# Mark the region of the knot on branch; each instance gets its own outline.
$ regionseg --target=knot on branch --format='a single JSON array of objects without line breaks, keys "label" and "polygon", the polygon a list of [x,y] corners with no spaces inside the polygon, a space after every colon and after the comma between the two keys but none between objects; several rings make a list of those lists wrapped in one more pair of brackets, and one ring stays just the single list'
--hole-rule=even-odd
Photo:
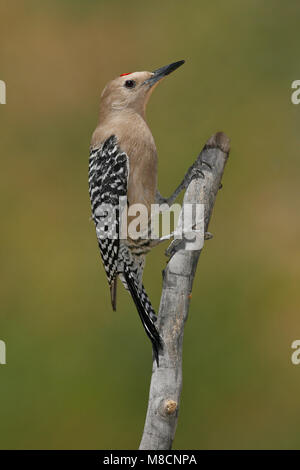
[{"label": "knot on branch", "polygon": [[165,400],[163,405],[164,411],[164,415],[168,416],[172,415],[176,412],[177,408],[177,402],[173,400],[169,399]]}]

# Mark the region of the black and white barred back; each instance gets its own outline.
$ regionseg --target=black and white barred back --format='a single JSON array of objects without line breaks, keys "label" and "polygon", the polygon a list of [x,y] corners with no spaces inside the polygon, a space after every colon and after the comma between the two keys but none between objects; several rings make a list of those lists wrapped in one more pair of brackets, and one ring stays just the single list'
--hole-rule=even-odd
[{"label": "black and white barred back", "polygon": [[129,159],[125,152],[122,152],[118,144],[116,136],[111,135],[100,148],[91,148],[89,163],[89,189],[92,211],[92,217],[95,223],[98,242],[103,263],[110,287],[114,285],[118,274],[124,285],[130,292],[133,299],[146,332],[152,343],[157,365],[159,352],[162,347],[162,341],[154,323],[156,316],[142,283],[142,277],[144,262],[144,253],[147,249],[146,244],[144,249],[139,248],[131,249],[126,242],[120,242],[119,198],[127,195],[127,189],[129,173]]}]

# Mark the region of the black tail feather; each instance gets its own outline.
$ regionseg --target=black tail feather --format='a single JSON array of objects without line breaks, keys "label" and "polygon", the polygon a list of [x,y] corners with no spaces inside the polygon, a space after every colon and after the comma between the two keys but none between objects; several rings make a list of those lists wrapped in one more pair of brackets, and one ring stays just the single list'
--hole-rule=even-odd
[{"label": "black tail feather", "polygon": [[111,299],[111,303],[112,305],[113,311],[116,311],[117,295],[117,282],[118,278],[116,277],[112,282],[110,286]]},{"label": "black tail feather", "polygon": [[145,290],[142,295],[136,284],[135,280],[132,273],[128,270],[126,268],[124,274],[128,288],[136,306],[138,312],[144,328],[148,337],[151,340],[154,354],[157,365],[159,368],[159,351],[163,349],[163,343],[158,331],[154,323],[150,317],[150,313],[154,314],[154,312],[148,297],[145,297]]}]

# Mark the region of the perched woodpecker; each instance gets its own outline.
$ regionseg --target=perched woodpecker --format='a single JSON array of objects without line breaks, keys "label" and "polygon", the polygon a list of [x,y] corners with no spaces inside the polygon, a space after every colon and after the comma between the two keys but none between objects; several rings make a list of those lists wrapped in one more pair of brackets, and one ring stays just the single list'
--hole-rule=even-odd
[{"label": "perched woodpecker", "polygon": [[[159,352],[163,347],[163,343],[155,325],[156,315],[142,283],[142,279],[145,257],[151,248],[151,239],[147,238],[132,239],[128,237],[124,239],[120,238],[121,229],[120,198],[126,196],[128,207],[134,204],[142,204],[147,208],[150,225],[151,205],[157,201],[157,153],[154,140],[145,118],[146,105],[155,86],[165,77],[185,62],[179,61],[150,72],[138,72],[123,74],[107,84],[101,96],[99,122],[92,136],[89,164],[89,189],[93,219],[95,224],[99,247],[111,292],[112,308],[116,310],[116,300],[117,278],[119,277],[132,297],[146,332],[152,343],[156,361],[159,366]],[[106,237],[101,233],[102,207],[116,209],[109,214],[106,213]]]}]

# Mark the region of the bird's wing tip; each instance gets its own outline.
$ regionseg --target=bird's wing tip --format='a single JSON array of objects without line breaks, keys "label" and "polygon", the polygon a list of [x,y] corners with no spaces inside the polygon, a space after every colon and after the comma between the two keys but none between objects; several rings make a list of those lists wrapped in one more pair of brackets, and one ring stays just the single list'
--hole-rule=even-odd
[{"label": "bird's wing tip", "polygon": [[117,297],[117,278],[115,278],[112,282],[110,286],[111,300],[112,307],[113,311],[116,311]]}]

